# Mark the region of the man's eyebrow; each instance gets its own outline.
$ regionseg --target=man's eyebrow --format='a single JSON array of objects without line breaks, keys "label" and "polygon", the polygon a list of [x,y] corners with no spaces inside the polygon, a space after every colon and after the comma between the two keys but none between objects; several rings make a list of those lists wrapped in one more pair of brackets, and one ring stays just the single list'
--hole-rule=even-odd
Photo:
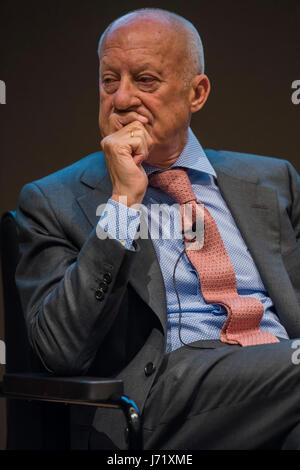
[{"label": "man's eyebrow", "polygon": [[[141,64],[138,64],[133,67],[133,71],[136,75],[136,73],[140,73],[147,70],[155,72],[161,75],[163,74],[162,70],[153,64],[149,62]],[[117,73],[118,72],[118,68],[116,64],[110,64],[107,62],[103,61],[100,65],[100,70],[103,68],[107,70],[109,70],[113,71]]]},{"label": "man's eyebrow", "polygon": [[144,71],[148,69],[152,70],[160,74],[162,73],[161,69],[154,65],[150,63],[145,63],[143,64],[137,65],[134,69],[135,73],[143,72]]}]

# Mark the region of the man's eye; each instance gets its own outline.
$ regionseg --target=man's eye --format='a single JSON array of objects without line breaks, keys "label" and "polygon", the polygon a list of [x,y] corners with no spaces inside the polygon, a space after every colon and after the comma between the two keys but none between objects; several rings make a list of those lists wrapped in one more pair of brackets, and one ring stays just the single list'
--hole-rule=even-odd
[{"label": "man's eye", "polygon": [[109,84],[113,82],[115,80],[112,78],[104,78],[103,81],[104,84]]},{"label": "man's eye", "polygon": [[137,79],[143,83],[150,83],[154,82],[154,78],[152,77],[139,77],[141,78]]},{"label": "man's eye", "polygon": [[107,93],[113,93],[117,90],[119,81],[115,78],[109,77],[107,77],[102,79],[102,85],[104,89]]},{"label": "man's eye", "polygon": [[137,79],[137,85],[142,91],[149,92],[153,92],[157,90],[159,86],[159,79],[158,81],[155,77],[151,77],[145,76],[146,77],[141,77]]}]

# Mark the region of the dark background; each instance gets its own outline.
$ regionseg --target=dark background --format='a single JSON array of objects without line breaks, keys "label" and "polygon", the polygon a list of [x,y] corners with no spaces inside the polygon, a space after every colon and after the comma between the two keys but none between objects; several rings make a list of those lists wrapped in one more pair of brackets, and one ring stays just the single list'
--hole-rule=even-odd
[{"label": "dark background", "polygon": [[[99,133],[97,125],[98,103],[98,63],[96,54],[98,38],[110,21],[133,9],[143,7],[160,7],[176,12],[190,20],[198,29],[203,40],[206,62],[206,72],[211,79],[212,91],[204,110],[193,118],[192,125],[204,147],[254,153],[289,159],[300,173],[300,147],[299,143],[300,105],[294,105],[291,100],[293,80],[300,80],[300,0],[217,0],[141,2],[137,1],[62,0],[22,1],[0,0],[0,79],[5,81],[7,89],[7,103],[0,106],[0,213],[16,207],[18,193],[25,183],[49,174],[99,149]],[[4,444],[4,402],[0,399],[0,449]],[[4,340],[2,302],[0,298],[0,339]],[[0,365],[0,379],[5,367]]]}]

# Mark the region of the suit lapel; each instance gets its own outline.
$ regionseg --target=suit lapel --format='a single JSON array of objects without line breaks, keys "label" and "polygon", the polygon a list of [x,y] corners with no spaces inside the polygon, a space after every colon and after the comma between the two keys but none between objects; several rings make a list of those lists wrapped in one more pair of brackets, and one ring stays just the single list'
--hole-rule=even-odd
[{"label": "suit lapel", "polygon": [[264,266],[267,256],[280,256],[279,222],[276,192],[271,189],[258,186],[255,182],[239,179],[217,170],[218,181],[218,185],[222,195],[227,204],[256,263],[260,267],[260,271],[264,271]]},{"label": "suit lapel", "polygon": [[138,241],[140,249],[137,259],[130,276],[130,283],[143,300],[148,304],[158,317],[164,329],[164,333],[166,334],[167,326],[167,308],[166,295],[163,278],[154,247],[148,232],[148,239],[143,239],[141,237]]},{"label": "suit lapel", "polygon": [[106,203],[110,196],[112,192],[112,187],[110,179],[106,171],[98,180],[95,186],[91,186],[91,182],[89,179],[89,184],[87,184],[87,179],[83,176],[81,179],[82,182],[88,186],[85,193],[77,198],[77,202],[89,221],[92,227],[96,225],[104,209]]}]

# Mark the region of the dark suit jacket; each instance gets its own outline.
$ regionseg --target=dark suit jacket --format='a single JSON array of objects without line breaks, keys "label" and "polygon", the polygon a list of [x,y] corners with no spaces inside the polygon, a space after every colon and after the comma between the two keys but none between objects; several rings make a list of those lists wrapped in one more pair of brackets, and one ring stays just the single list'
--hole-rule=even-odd
[{"label": "dark suit jacket", "polygon": [[[117,376],[124,379],[125,393],[134,399],[141,410],[164,355],[167,323],[166,300],[162,275],[151,240],[137,240],[137,251],[127,250],[117,241],[111,239],[99,240],[95,228],[99,218],[96,214],[96,208],[111,196],[111,184],[103,154],[97,152],[58,172],[24,187],[20,195],[17,219],[20,227],[22,256],[16,276],[28,328],[28,335],[33,348],[47,369],[60,374],[78,375]],[[300,178],[292,166],[283,160],[223,151],[206,150],[206,154],[216,171],[220,190],[227,203],[252,255],[282,323],[291,337],[300,337],[300,243]],[[102,301],[97,294],[97,288],[104,278],[108,288]],[[153,363],[152,373],[145,373],[145,366]],[[108,416],[109,411],[96,412]],[[100,422],[108,424],[108,417]]]}]

